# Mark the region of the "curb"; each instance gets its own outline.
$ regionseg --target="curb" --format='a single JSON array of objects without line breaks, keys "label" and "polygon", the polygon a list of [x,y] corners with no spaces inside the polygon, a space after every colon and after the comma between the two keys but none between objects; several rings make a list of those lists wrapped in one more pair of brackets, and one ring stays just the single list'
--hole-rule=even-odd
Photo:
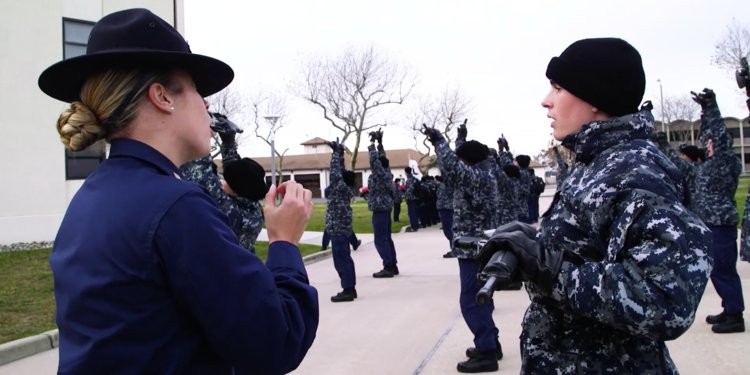
[{"label": "curb", "polygon": [[[59,331],[55,329],[33,336],[31,336],[0,344],[0,366],[49,350],[59,347]],[[331,257],[331,250],[327,250],[311,254],[302,258],[305,265],[311,264]]]},{"label": "curb", "polygon": [[38,335],[23,338],[2,344],[0,344],[0,366],[38,353],[58,347],[59,343],[59,334],[57,329],[42,333]]}]

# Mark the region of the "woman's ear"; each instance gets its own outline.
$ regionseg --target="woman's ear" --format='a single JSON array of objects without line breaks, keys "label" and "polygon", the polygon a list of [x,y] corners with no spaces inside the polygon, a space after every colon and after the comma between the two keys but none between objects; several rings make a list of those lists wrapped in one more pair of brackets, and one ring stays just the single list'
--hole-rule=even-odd
[{"label": "woman's ear", "polygon": [[174,111],[174,103],[173,99],[172,94],[163,84],[156,82],[149,85],[147,96],[149,101],[158,109],[166,113],[170,113]]}]

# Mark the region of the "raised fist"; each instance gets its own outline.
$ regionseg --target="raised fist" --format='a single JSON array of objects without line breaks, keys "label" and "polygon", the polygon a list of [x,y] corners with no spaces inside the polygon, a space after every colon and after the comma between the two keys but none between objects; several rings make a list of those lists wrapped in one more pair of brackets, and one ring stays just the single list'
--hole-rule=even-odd
[{"label": "raised fist", "polygon": [[441,140],[445,140],[441,132],[433,127],[429,127],[425,125],[424,123],[421,131],[433,145],[437,145]]},{"label": "raised fist", "polygon": [[706,108],[710,105],[716,105],[716,96],[712,89],[704,88],[702,92],[698,93],[691,91],[691,95],[693,100],[700,105],[702,109]]},{"label": "raised fist", "polygon": [[507,140],[503,137],[505,136],[501,134],[501,137],[497,139],[498,149],[501,152],[505,151],[509,151],[509,146]]},{"label": "raised fist", "polygon": [[462,124],[458,126],[457,130],[457,134],[458,138],[466,139],[468,133],[466,125],[467,121],[467,118]]}]

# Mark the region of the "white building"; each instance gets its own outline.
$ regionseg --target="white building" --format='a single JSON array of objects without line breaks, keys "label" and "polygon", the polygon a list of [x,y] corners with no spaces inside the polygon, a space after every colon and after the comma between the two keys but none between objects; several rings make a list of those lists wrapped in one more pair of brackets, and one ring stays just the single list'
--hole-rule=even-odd
[{"label": "white building", "polygon": [[0,246],[21,242],[44,241],[53,240],[64,213],[72,197],[80,186],[87,171],[95,167],[103,157],[103,150],[84,151],[81,155],[72,156],[66,153],[55,128],[57,119],[67,104],[47,97],[38,87],[37,82],[40,73],[48,66],[62,59],[84,53],[90,27],[104,15],[123,9],[138,7],[148,8],[183,32],[183,0],[45,0],[19,1],[3,0],[0,15],[0,48],[2,55],[0,62],[0,92],[4,93],[0,105],[0,126],[4,134],[0,155],[0,168],[3,177],[0,189]]}]

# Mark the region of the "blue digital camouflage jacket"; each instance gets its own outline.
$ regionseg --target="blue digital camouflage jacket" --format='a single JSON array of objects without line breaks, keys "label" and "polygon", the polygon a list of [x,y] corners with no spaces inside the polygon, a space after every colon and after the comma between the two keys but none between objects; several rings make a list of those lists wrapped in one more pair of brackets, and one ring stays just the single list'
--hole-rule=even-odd
[{"label": "blue digital camouflage jacket", "polygon": [[714,103],[705,109],[701,117],[700,141],[704,146],[709,139],[713,141],[714,155],[710,157],[706,155],[705,161],[697,166],[695,177],[696,195],[690,199],[695,203],[691,206],[701,219],[709,226],[736,226],[739,221],[734,196],[737,188],[739,176],[742,170],[741,162],[732,149],[733,139],[728,131],[720,113],[718,106]]},{"label": "blue digital camouflage jacket", "polygon": [[[477,164],[470,166],[460,161],[453,151],[444,140],[435,145],[439,165],[444,181],[452,186],[454,192],[453,211],[453,228],[454,236],[481,236],[484,230],[495,228],[497,224],[497,185],[491,164],[495,162],[489,158]],[[478,252],[474,249],[463,249],[455,248],[454,252],[458,258],[475,259]]]},{"label": "blue digital camouflage jacket", "polygon": [[393,204],[395,193],[395,187],[393,183],[393,177],[389,169],[384,167],[378,158],[379,154],[373,144],[368,147],[369,153],[369,161],[372,172],[368,179],[368,187],[369,191],[368,202],[368,209],[371,211],[389,211],[393,208]]},{"label": "blue digital camouflage jacket", "polygon": [[325,230],[332,236],[349,236],[352,232],[352,217],[351,200],[353,196],[353,190],[344,182],[343,175],[343,159],[341,154],[333,151],[330,164],[330,171],[331,181],[329,187],[326,188],[326,197],[328,201],[326,211]]},{"label": "blue digital camouflage jacket", "polygon": [[[186,179],[199,184],[216,202],[218,207],[228,216],[231,228],[237,236],[240,244],[255,254],[254,244],[264,225],[263,209],[260,202],[237,196],[230,196],[222,189],[220,179],[211,169],[212,160],[209,154],[206,157],[192,161],[180,167],[180,171]],[[232,160],[239,160],[240,156],[237,152],[236,143],[229,147],[221,146],[222,159],[225,163]]]},{"label": "blue digital camouflage jacket", "polygon": [[710,232],[702,221],[682,204],[681,173],[650,140],[653,118],[649,110],[637,113],[585,125],[580,132],[564,139],[564,146],[574,151],[576,160],[568,175],[560,184],[549,210],[544,214],[537,240],[541,247],[566,253],[561,269],[550,293],[545,293],[532,282],[526,283],[531,302],[524,317],[521,341],[522,373],[539,374],[624,374],[677,373],[664,342],[679,337],[691,326],[712,266],[709,254]]}]

